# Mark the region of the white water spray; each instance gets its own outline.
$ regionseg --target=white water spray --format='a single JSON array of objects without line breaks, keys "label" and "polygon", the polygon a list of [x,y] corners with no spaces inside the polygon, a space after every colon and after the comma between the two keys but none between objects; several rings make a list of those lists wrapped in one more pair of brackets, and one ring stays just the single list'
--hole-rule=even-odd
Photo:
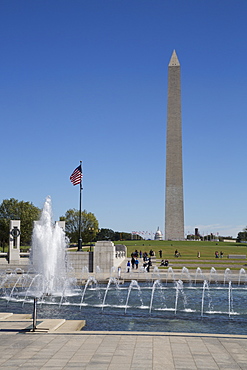
[{"label": "white water spray", "polygon": [[43,282],[42,294],[50,295],[51,294],[60,292],[64,290],[64,283],[66,280],[66,260],[65,256],[66,250],[66,241],[65,234],[61,227],[57,224],[54,225],[52,221],[52,215],[51,200],[48,196],[45,201],[40,220],[36,222],[33,230],[32,243],[32,253],[31,260],[34,268],[38,274],[42,276]]}]

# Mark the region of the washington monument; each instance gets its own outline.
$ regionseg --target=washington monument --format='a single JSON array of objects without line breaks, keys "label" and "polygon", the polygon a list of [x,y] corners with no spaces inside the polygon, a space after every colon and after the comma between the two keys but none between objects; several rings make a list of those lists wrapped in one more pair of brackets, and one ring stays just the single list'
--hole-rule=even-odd
[{"label": "washington monument", "polygon": [[174,49],[168,67],[168,94],[167,117],[166,149],[166,190],[165,213],[165,240],[184,240],[184,217],[183,194],[183,181],[182,158],[182,139],[181,116],[181,99],[180,76],[180,64]]}]

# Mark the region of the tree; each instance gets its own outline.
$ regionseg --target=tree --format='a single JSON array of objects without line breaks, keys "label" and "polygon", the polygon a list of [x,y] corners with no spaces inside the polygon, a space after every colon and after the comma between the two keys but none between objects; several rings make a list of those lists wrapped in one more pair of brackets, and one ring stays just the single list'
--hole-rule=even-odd
[{"label": "tree", "polygon": [[[98,221],[93,213],[85,211],[81,212],[82,240],[85,244],[93,240],[98,232]],[[75,209],[68,209],[64,216],[60,217],[60,220],[65,220],[65,229],[66,233],[70,240],[70,242],[77,243],[79,236],[79,211]]]},{"label": "tree", "polygon": [[96,240],[109,240],[113,241],[126,240],[131,240],[131,233],[121,232],[114,232],[112,229],[102,228],[96,237]]},{"label": "tree", "polygon": [[237,242],[240,242],[247,241],[247,227],[245,227],[242,232],[239,232],[237,238]]},{"label": "tree", "polygon": [[[122,232],[118,233],[120,234],[120,240],[131,240],[132,238],[132,234],[130,233]],[[141,236],[139,240],[142,240],[143,239]]]},{"label": "tree", "polygon": [[13,198],[9,199],[6,199],[1,203],[0,208],[0,239],[2,245],[8,244],[9,240],[9,232],[10,220],[21,220],[21,245],[30,245],[31,241],[33,226],[33,222],[39,219],[40,213],[40,209],[29,202],[19,201]]},{"label": "tree", "polygon": [[108,240],[112,241],[116,240],[115,237],[115,232],[111,229],[106,228],[102,228],[98,234],[97,233],[96,239],[99,241]]}]

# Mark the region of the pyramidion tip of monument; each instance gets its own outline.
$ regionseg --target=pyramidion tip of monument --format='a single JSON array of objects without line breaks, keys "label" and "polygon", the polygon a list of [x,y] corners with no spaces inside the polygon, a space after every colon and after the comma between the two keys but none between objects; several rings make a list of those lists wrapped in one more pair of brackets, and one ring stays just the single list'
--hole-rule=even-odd
[{"label": "pyramidion tip of monument", "polygon": [[180,66],[180,64],[175,50],[174,48],[169,64],[169,66]]}]

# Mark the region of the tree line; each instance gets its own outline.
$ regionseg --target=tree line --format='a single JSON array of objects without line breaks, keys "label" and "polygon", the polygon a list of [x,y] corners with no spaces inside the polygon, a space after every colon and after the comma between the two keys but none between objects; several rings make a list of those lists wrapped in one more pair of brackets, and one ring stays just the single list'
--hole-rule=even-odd
[{"label": "tree line", "polygon": [[[16,199],[12,198],[3,200],[0,206],[0,245],[2,250],[9,245],[9,232],[10,220],[21,220],[21,246],[30,246],[31,244],[33,227],[33,223],[40,218],[41,210],[30,202],[19,201]],[[95,242],[99,240],[110,240],[114,241],[123,240],[131,240],[131,233],[121,232],[116,232],[110,229],[105,228],[99,229],[99,223],[95,216],[92,212],[88,212],[85,210],[81,213],[82,239],[83,243]],[[65,232],[71,243],[78,243],[78,238],[79,216],[79,211],[75,209],[70,209],[64,214],[66,215],[60,217],[60,221],[65,221]]]},{"label": "tree line", "polygon": [[237,238],[237,242],[247,242],[247,227],[246,227],[242,230],[244,231],[239,232]]}]

